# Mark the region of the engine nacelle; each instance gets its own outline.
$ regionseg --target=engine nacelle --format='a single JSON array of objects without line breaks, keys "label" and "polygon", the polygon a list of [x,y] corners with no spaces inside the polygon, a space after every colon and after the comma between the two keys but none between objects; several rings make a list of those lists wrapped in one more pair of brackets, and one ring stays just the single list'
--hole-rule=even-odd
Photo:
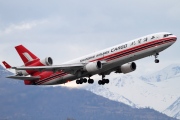
[{"label": "engine nacelle", "polygon": [[87,64],[84,68],[85,71],[92,73],[96,71],[101,69],[102,67],[102,63],[99,61],[94,61],[96,62],[91,62]]},{"label": "engine nacelle", "polygon": [[[46,57],[46,58],[42,60],[38,60],[32,61],[32,63],[26,66],[51,66],[53,63],[53,61],[51,57]],[[20,76],[26,76],[30,74],[32,74],[38,71],[28,70],[29,71],[25,70],[16,70],[16,74]]]},{"label": "engine nacelle", "polygon": [[44,59],[39,61],[44,65],[47,66],[49,66],[53,65],[53,61],[51,57],[47,57]]},{"label": "engine nacelle", "polygon": [[120,68],[120,72],[125,74],[136,70],[136,64],[133,62],[129,63],[127,63],[121,66],[120,66],[119,70]]},{"label": "engine nacelle", "polygon": [[46,57],[45,59],[39,60],[35,61],[37,60],[32,61],[32,63],[26,66],[51,66],[53,63],[53,61],[51,57]]}]

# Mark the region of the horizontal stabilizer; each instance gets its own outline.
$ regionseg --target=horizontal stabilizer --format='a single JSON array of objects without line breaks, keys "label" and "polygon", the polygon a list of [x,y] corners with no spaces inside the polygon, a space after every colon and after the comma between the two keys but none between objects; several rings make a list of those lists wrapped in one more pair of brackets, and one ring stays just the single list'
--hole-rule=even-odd
[{"label": "horizontal stabilizer", "polygon": [[6,68],[7,69],[11,68],[11,66],[5,61],[2,62]]},{"label": "horizontal stabilizer", "polygon": [[22,80],[38,80],[40,77],[35,76],[37,77],[32,77],[20,76],[8,76],[7,78],[17,79]]}]

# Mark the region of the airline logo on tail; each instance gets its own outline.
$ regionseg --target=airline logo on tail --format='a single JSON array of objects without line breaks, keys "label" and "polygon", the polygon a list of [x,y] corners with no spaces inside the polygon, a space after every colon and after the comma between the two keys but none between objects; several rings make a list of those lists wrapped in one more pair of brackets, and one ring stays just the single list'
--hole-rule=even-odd
[{"label": "airline logo on tail", "polygon": [[26,52],[22,53],[24,56],[28,61],[28,62],[33,61],[33,58]]},{"label": "airline logo on tail", "polygon": [[31,64],[33,63],[30,63],[36,60],[39,61],[37,60],[41,60],[40,59],[26,48],[22,45],[19,45],[15,47],[16,50],[21,58],[25,65],[26,66],[30,65]]}]

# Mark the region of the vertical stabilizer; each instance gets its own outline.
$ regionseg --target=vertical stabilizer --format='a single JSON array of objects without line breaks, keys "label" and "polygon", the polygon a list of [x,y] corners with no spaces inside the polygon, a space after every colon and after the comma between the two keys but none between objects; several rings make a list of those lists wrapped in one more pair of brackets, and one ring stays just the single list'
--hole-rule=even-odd
[{"label": "vertical stabilizer", "polygon": [[16,49],[18,53],[25,65],[25,66],[29,63],[33,63],[31,62],[36,61],[40,59],[35,55],[22,45],[19,45],[14,48]]}]

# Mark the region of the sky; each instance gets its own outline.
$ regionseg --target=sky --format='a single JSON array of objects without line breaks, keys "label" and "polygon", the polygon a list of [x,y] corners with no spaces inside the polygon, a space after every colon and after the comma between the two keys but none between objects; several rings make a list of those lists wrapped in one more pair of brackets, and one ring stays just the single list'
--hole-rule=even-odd
[{"label": "sky", "polygon": [[137,66],[137,70],[131,74],[141,75],[154,72],[163,68],[171,64],[180,63],[180,57],[179,53],[180,47],[180,7],[180,0],[138,0],[134,1],[130,0],[89,0],[46,0],[33,0],[29,1],[21,0],[0,0],[0,59],[1,61],[5,60],[13,66],[21,66],[23,63],[13,47],[22,44],[35,54],[42,59],[46,57],[52,57],[55,65],[57,65],[72,59],[103,49],[149,34],[160,32],[170,32],[176,35],[178,39],[174,45],[159,54],[160,64],[154,64],[154,57],[149,57],[136,61]]}]

